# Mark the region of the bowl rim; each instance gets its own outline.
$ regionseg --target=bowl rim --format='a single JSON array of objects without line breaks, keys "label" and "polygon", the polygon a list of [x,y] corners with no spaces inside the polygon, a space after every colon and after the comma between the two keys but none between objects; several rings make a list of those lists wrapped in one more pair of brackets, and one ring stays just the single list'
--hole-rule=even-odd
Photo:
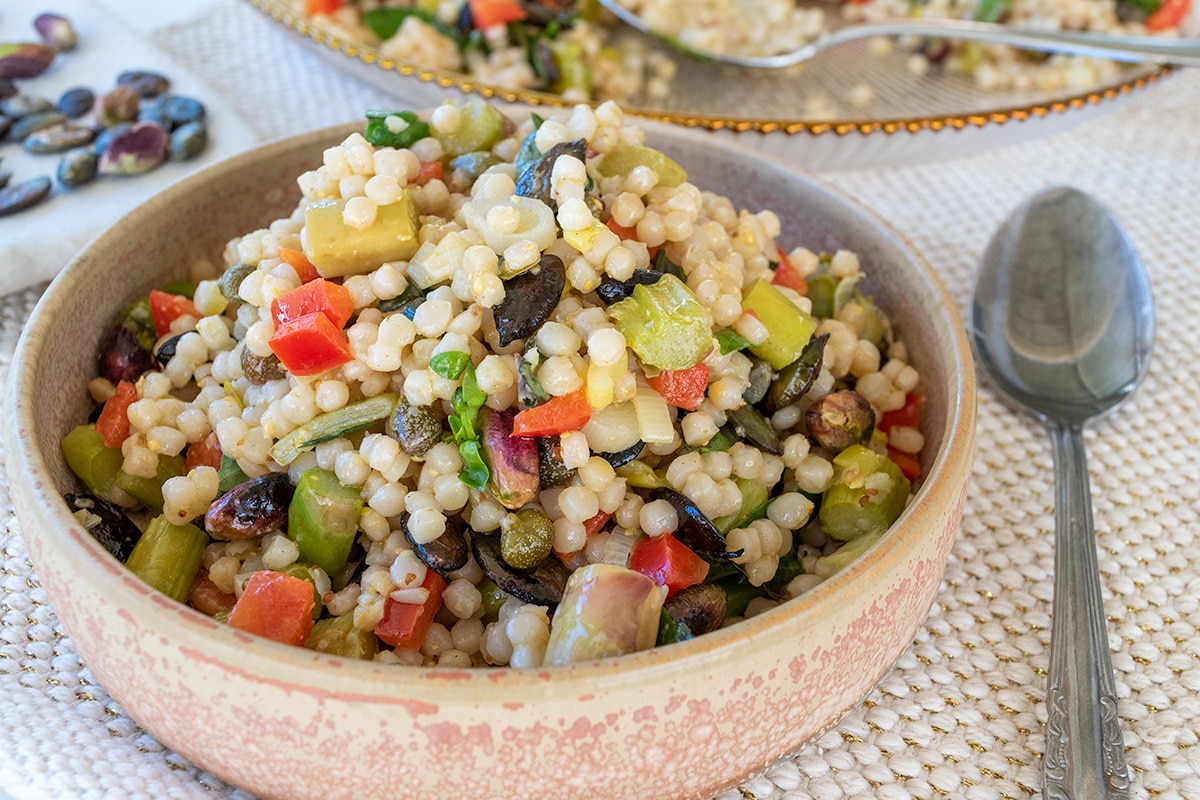
[{"label": "bowl rim", "polygon": [[[140,581],[78,524],[57,488],[34,436],[34,413],[30,396],[37,376],[37,356],[53,318],[52,307],[84,281],[92,263],[104,260],[96,252],[156,211],[151,206],[169,205],[192,192],[194,187],[243,169],[276,149],[310,149],[315,153],[362,126],[356,121],[274,140],[198,171],[150,198],[92,241],[51,284],[33,310],[17,344],[4,401],[6,461],[11,490],[32,499],[31,508],[41,528],[22,535],[52,537],[75,566],[119,578],[123,600],[134,605],[136,618],[153,619],[158,630],[172,629],[179,637],[204,640],[207,658],[223,663],[288,665],[288,685],[315,691],[335,673],[340,685],[368,688],[374,700],[407,698],[414,686],[432,683],[466,690],[460,695],[437,698],[448,705],[502,689],[513,702],[545,696],[548,682],[565,691],[586,694],[603,680],[606,688],[644,679],[656,671],[716,665],[737,655],[739,642],[749,642],[819,612],[831,599],[852,590],[856,583],[885,577],[889,552],[928,536],[918,517],[961,503],[974,455],[976,380],[967,336],[952,298],[929,262],[900,232],[861,202],[776,158],[745,150],[739,155],[808,185],[832,201],[863,216],[905,255],[935,298],[949,334],[950,359],[945,365],[949,388],[941,445],[921,486],[901,516],[878,541],[845,568],[804,594],[738,624],[677,644],[606,659],[554,667],[449,669],[442,667],[412,667],[396,670],[394,666],[356,660],[285,645],[229,628],[185,605],[171,601]],[[729,150],[705,134],[666,126],[647,126],[656,138],[689,140],[701,147]]]},{"label": "bowl rim", "polygon": [[[1119,98],[1144,89],[1177,71],[1172,65],[1152,65],[1145,73],[1127,76],[1086,91],[1068,94],[1056,99],[1021,105],[1001,104],[995,109],[965,113],[855,120],[821,121],[786,118],[755,118],[716,114],[671,112],[645,107],[622,105],[624,111],[639,118],[691,128],[728,131],[840,137],[852,134],[889,136],[900,133],[983,128],[1057,115],[1113,102]],[[254,8],[290,31],[335,54],[356,60],[370,67],[438,86],[505,102],[541,106],[568,108],[577,104],[550,92],[531,90],[514,90],[475,80],[462,73],[434,68],[382,54],[375,46],[341,37],[291,8],[285,0],[245,0]]]}]

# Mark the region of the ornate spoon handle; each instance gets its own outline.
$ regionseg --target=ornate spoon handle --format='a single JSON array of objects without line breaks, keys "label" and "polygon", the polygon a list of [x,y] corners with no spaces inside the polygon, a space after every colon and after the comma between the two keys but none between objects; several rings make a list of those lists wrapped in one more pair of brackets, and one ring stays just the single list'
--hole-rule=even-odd
[{"label": "ornate spoon handle", "polygon": [[1056,531],[1055,572],[1046,740],[1044,760],[1044,800],[1129,800],[1130,786],[1117,710],[1114,680],[1103,609],[1084,443],[1081,426],[1050,424],[1056,470]]}]

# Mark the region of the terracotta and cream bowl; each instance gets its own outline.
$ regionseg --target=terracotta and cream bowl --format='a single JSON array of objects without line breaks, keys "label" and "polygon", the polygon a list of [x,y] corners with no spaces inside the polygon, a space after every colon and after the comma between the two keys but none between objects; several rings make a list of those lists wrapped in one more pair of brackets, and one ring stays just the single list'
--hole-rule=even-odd
[{"label": "terracotta and cream bowl", "polygon": [[95,351],[103,331],[127,300],[185,272],[195,258],[218,259],[225,241],[290,213],[299,197],[294,177],[320,162],[322,150],[350,132],[343,126],[272,143],[199,173],[145,203],[92,243],[52,284],[28,322],[12,368],[4,443],[16,512],[36,572],[71,640],[99,682],[135,721],[197,765],[258,796],[288,800],[358,798],[702,798],[736,784],[814,738],[862,699],[907,647],[933,602],[961,516],[974,453],[975,385],[967,339],[953,303],[931,268],[902,235],[848,199],[771,161],[723,148],[712,139],[687,132],[651,128],[649,140],[685,165],[694,184],[730,195],[740,207],[774,209],[782,219],[784,245],[859,252],[870,290],[890,314],[923,377],[924,483],[901,518],[874,548],[819,587],[760,616],[688,642],[608,660],[540,670],[403,668],[341,659],[244,635],[144,586],[80,527],[59,494],[77,485],[61,459],[59,441],[90,410],[85,384],[95,373]]}]

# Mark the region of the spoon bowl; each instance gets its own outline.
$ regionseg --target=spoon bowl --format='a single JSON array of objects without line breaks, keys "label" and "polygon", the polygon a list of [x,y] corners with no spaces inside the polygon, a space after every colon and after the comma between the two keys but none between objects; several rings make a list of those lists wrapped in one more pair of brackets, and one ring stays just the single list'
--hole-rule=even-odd
[{"label": "spoon bowl", "polygon": [[1115,800],[1129,798],[1129,781],[1116,705],[1115,685],[1105,626],[1082,427],[1089,420],[1107,412],[1130,397],[1147,372],[1154,333],[1154,309],[1149,281],[1137,254],[1113,217],[1091,197],[1073,188],[1057,187],[1040,192],[1017,209],[995,234],[983,256],[973,292],[970,329],[978,361],[996,388],[1011,402],[1043,420],[1051,433],[1056,471],[1056,538],[1053,610],[1043,794],[1049,800]]},{"label": "spoon bowl", "polygon": [[643,33],[654,37],[684,53],[700,59],[759,69],[779,69],[808,61],[826,49],[858,39],[888,36],[919,36],[935,38],[968,40],[1007,45],[1039,51],[1104,58],[1133,63],[1179,64],[1185,66],[1200,66],[1200,44],[1199,40],[1070,31],[1046,30],[979,21],[925,17],[899,18],[849,24],[832,29],[794,50],[772,55],[746,55],[697,50],[657,30],[617,0],[599,0],[600,4],[623,22]]}]

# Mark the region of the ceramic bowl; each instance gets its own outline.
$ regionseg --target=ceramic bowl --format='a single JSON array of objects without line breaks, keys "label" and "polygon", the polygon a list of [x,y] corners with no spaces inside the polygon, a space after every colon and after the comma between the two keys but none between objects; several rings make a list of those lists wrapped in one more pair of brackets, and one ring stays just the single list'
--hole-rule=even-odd
[{"label": "ceramic bowl", "polygon": [[892,317],[923,377],[924,483],[898,522],[870,551],[819,587],[760,616],[688,642],[607,660],[559,668],[465,670],[405,668],[350,661],[245,635],[166,598],[142,584],[79,526],[59,494],[78,486],[60,456],[59,441],[90,410],[85,385],[92,376],[100,335],[128,299],[185,272],[195,258],[217,259],[226,240],[288,214],[299,198],[294,177],[321,161],[321,151],[350,132],[345,126],[272,143],[201,172],[145,203],[93,242],[49,288],[28,323],[12,368],[4,445],[16,511],[32,562],[58,617],[96,679],[135,721],[195,764],[261,797],[291,800],[388,797],[427,798],[702,798],[735,785],[818,736],[865,696],[907,647],[931,607],[961,516],[973,459],[976,392],[968,343],[955,306],[929,265],[902,236],[856,203],[772,161],[719,147],[711,138],[653,126],[647,139],[684,164],[695,184],[725,191],[741,207],[775,209],[783,220],[783,243],[821,251],[848,248],[859,252],[873,294]]}]

